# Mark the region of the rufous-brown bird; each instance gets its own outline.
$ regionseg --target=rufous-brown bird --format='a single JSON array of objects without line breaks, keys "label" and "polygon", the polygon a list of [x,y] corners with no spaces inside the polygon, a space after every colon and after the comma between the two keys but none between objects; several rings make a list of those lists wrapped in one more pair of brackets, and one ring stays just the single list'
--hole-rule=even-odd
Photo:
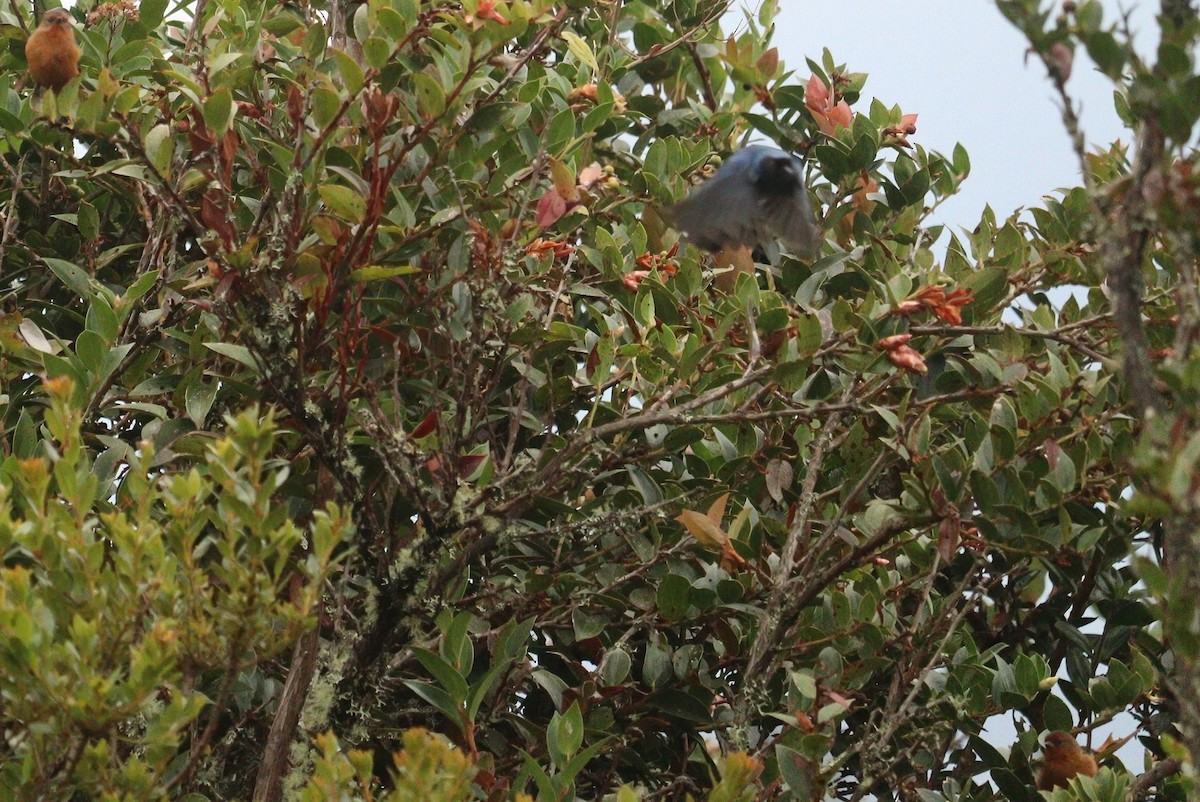
[{"label": "rufous-brown bird", "polygon": [[57,93],[72,78],[79,74],[80,51],[77,45],[70,15],[65,9],[51,9],[43,15],[41,23],[26,42],[25,51],[30,74],[36,83]]},{"label": "rufous-brown bird", "polygon": [[1095,776],[1098,770],[1098,766],[1094,758],[1082,749],[1070,733],[1055,730],[1046,737],[1043,750],[1044,758],[1037,782],[1037,789],[1049,791],[1057,787],[1066,787],[1072,778],[1078,775]]}]

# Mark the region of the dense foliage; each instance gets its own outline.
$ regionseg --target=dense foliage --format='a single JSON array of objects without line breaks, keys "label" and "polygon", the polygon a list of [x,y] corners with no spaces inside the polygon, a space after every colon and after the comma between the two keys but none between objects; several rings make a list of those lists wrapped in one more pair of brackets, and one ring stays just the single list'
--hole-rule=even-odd
[{"label": "dense foliage", "polygon": [[[967,153],[917,134],[913,110],[859,100],[867,81],[828,54],[804,67],[783,64],[769,42],[775,4],[735,21],[722,3],[371,0],[362,4],[144,0],[76,8],[84,74],[56,95],[0,83],[0,272],[0,727],[0,787],[17,799],[591,799],[712,798],[1032,800],[1038,733],[1120,722],[1145,745],[1147,765],[1123,765],[1107,750],[1100,774],[1054,794],[1116,801],[1132,791],[1182,799],[1197,743],[1196,543],[1197,181],[1188,141],[1196,119],[1195,17],[1187,3],[1165,3],[1159,63],[1145,65],[1092,1],[1044,12],[1035,1],[1000,3],[1048,65],[1086,171],[1085,182],[1019,219],[986,214],[969,234],[929,225],[928,216],[969,174]],[[758,135],[806,156],[825,241],[818,256],[705,254],[678,241],[666,211],[738,144]],[[1111,76],[1139,147],[1085,153],[1067,87],[1076,49]],[[0,68],[18,77],[28,19],[7,6]],[[1019,731],[1017,743],[994,743],[982,728],[999,716]]]}]

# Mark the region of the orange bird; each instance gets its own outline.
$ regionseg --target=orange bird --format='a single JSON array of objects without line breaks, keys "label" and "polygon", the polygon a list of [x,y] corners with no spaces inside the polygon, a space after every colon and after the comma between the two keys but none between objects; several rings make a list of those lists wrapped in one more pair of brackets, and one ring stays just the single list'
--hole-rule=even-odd
[{"label": "orange bird", "polygon": [[1071,734],[1061,731],[1055,731],[1046,736],[1043,763],[1037,781],[1037,789],[1049,791],[1056,787],[1066,787],[1071,779],[1077,775],[1093,776],[1097,775],[1098,767],[1094,758],[1082,749]]},{"label": "orange bird", "polygon": [[63,9],[52,9],[43,15],[41,23],[26,42],[25,50],[30,74],[38,85],[58,92],[72,78],[79,74],[78,66],[81,53],[76,43],[70,15]]}]

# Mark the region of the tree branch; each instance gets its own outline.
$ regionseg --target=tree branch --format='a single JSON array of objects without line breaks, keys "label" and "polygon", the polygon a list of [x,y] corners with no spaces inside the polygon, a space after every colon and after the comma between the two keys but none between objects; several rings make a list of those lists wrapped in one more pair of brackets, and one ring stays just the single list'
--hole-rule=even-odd
[{"label": "tree branch", "polygon": [[273,802],[280,798],[283,777],[288,768],[288,751],[291,744],[316,666],[316,659],[319,652],[319,626],[315,626],[299,639],[294,648],[291,664],[278,707],[269,732],[252,799],[256,802]]},{"label": "tree branch", "polygon": [[1137,800],[1146,797],[1151,788],[1160,786],[1164,779],[1179,772],[1182,766],[1181,762],[1175,758],[1170,758],[1157,763],[1148,771],[1139,776],[1131,790],[1132,799]]},{"label": "tree branch", "polygon": [[1106,272],[1114,304],[1114,318],[1123,345],[1122,370],[1137,409],[1143,418],[1151,417],[1163,410],[1165,402],[1156,387],[1149,357],[1149,343],[1141,318],[1141,269],[1150,240],[1149,207],[1146,197],[1147,181],[1162,159],[1166,145],[1163,134],[1154,117],[1149,117],[1143,123],[1139,138],[1139,145],[1130,183],[1122,200],[1113,213],[1108,235],[1101,239],[1102,263]]}]

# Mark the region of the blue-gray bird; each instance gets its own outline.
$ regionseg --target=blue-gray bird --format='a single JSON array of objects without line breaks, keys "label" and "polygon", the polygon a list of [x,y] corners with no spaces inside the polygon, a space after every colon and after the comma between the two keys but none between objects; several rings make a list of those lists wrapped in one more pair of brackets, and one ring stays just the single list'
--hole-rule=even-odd
[{"label": "blue-gray bird", "polygon": [[686,199],[670,208],[669,212],[676,228],[687,234],[690,241],[702,248],[715,252],[727,247],[766,247],[776,239],[782,240],[796,253],[808,256],[815,252],[820,242],[820,233],[813,215],[803,177],[803,164],[800,159],[778,148],[762,145],[750,145],[739,150],[726,160],[711,178],[692,191]]}]

